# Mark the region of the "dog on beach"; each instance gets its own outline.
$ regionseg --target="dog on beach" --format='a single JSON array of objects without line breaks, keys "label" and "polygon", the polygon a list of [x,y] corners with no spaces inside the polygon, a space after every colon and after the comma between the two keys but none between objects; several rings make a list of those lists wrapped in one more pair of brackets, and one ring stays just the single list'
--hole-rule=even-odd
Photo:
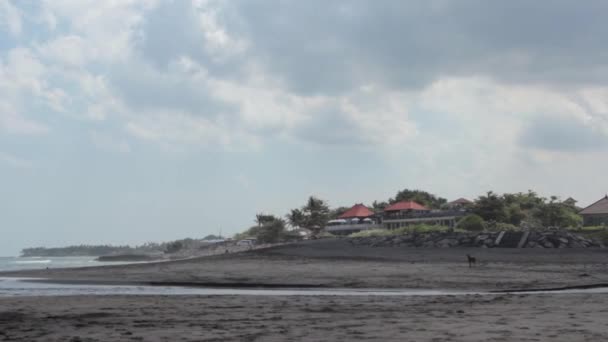
[{"label": "dog on beach", "polygon": [[476,258],[468,254],[465,256],[467,256],[469,267],[470,268],[475,265],[476,265]]}]

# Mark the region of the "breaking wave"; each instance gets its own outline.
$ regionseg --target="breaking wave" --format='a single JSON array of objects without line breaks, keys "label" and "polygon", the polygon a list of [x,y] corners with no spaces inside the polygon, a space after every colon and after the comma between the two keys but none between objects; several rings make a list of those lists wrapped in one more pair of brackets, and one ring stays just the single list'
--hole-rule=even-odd
[{"label": "breaking wave", "polygon": [[46,259],[42,260],[17,260],[13,262],[16,264],[47,264],[52,262],[53,261],[49,259]]}]

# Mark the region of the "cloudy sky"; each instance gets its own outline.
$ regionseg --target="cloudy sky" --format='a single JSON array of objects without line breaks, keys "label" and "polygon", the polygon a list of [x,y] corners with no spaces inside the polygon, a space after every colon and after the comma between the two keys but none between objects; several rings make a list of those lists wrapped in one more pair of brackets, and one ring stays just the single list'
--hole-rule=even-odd
[{"label": "cloudy sky", "polygon": [[608,143],[608,2],[601,0],[490,1],[480,0],[361,1],[357,0],[261,1],[48,0],[0,1],[0,254],[16,254],[21,247],[81,243],[136,243],[202,236],[219,231],[233,233],[249,226],[256,211],[282,214],[315,193],[335,206],[386,199],[402,188],[422,188],[447,198],[474,197],[486,191],[510,192],[534,189],[544,195],[573,196],[584,206],[607,193]]}]

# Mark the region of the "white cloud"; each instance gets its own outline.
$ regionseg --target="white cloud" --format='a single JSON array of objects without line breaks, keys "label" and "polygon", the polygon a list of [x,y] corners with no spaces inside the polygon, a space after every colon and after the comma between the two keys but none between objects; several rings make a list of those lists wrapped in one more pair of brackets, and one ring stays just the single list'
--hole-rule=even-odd
[{"label": "white cloud", "polygon": [[0,58],[0,129],[10,133],[30,135],[42,134],[47,132],[49,128],[43,124],[27,118],[23,114],[33,97],[42,97],[45,103],[56,106],[58,99],[62,96],[54,90],[47,87],[39,78],[44,72],[44,68],[36,59],[32,57],[28,50],[22,49],[13,49],[8,54],[6,63]]},{"label": "white cloud", "polygon": [[62,36],[49,41],[38,47],[38,50],[41,56],[45,58],[50,62],[73,67],[81,67],[93,59],[97,49],[93,49],[93,51],[86,51],[90,47],[80,36],[74,35],[69,35],[65,36]]},{"label": "white cloud", "polygon": [[[215,1],[194,1],[192,6],[182,2],[132,1],[57,1],[44,1],[40,14],[49,24],[49,38],[7,51],[6,62],[0,66],[0,99],[4,113],[0,118],[4,129],[24,133],[42,133],[49,128],[26,117],[29,99],[41,100],[50,111],[71,118],[111,122],[124,130],[116,133],[118,141],[123,134],[164,146],[220,146],[224,148],[257,148],[275,140],[376,149],[387,155],[404,149],[410,151],[428,168],[444,165],[446,158],[458,165],[464,158],[469,162],[466,175],[499,173],[524,159],[543,161],[542,150],[526,156],[522,136],[534,121],[544,117],[571,121],[600,132],[608,132],[608,87],[591,82],[584,86],[573,83],[551,85],[549,76],[542,83],[498,77],[486,68],[497,63],[493,53],[477,70],[440,59],[414,55],[400,48],[394,52],[413,63],[398,62],[380,53],[390,53],[393,47],[382,45],[373,53],[359,51],[360,38],[351,34],[348,18],[362,16],[366,25],[372,25],[374,14],[346,3],[339,6],[338,24],[347,31],[337,32],[326,39],[310,41],[310,37],[292,32],[276,32],[277,38],[255,36],[266,32],[247,25],[250,13],[240,13],[241,7]],[[525,68],[535,56],[523,49],[509,49],[510,67]],[[291,27],[286,16],[291,6],[280,7],[275,22],[264,23],[266,29]],[[298,82],[320,84],[328,91],[307,92],[296,86]],[[466,43],[478,49],[484,44],[483,37],[471,34]],[[450,14],[458,6],[433,8],[434,15]],[[143,50],[139,44],[149,38],[158,38],[153,48]],[[188,31],[182,35],[162,30],[173,24]],[[181,5],[172,13],[185,16],[167,16],[166,9]],[[273,44],[286,40],[294,51]],[[91,136],[93,144],[104,145],[101,137]],[[318,26],[311,29],[312,38],[321,33]],[[407,36],[408,43],[420,44],[416,37]],[[331,84],[348,84],[337,91]],[[386,8],[380,8],[377,15],[387,15]],[[431,47],[424,45],[422,53],[427,53]],[[150,37],[158,31],[167,35]],[[333,51],[340,46],[344,53]]]},{"label": "white cloud", "polygon": [[19,36],[22,32],[22,23],[21,14],[18,8],[17,8],[8,0],[0,0],[0,31],[4,29],[14,36]]}]

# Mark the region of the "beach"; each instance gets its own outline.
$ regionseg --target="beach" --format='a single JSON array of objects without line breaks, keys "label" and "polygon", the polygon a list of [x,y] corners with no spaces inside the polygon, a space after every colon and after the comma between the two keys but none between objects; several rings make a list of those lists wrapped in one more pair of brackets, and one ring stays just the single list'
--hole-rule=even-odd
[{"label": "beach", "polygon": [[[247,252],[166,262],[81,268],[45,269],[11,272],[0,272],[0,276],[44,278],[64,282],[122,283],[141,284],[153,283],[160,284],[185,283],[193,285],[246,286],[264,285],[277,286],[303,286],[337,288],[384,288],[498,290],[546,287],[575,286],[593,283],[608,283],[608,249],[596,248],[546,249],[418,248],[352,246],[347,240],[307,241],[306,242],[280,246]],[[473,254],[478,260],[476,267],[469,268],[465,254]]]},{"label": "beach", "polygon": [[242,296],[125,296],[14,298],[0,300],[0,341],[213,341],[479,341],[608,341],[608,294],[572,295],[515,295],[408,297],[308,297]]},{"label": "beach", "polygon": [[[604,322],[608,312],[608,293],[541,293],[537,294],[493,293],[481,295],[385,296],[302,296],[248,295],[118,296],[64,296],[0,298],[0,341],[128,341],[132,340],[153,341],[350,341],[354,340],[393,341],[595,341],[608,339],[608,325]],[[169,262],[89,268],[36,270],[2,273],[0,277],[38,277],[66,283],[182,285],[232,287],[284,286],[326,289],[350,288],[401,289],[429,289],[471,291],[494,291],[608,284],[608,251],[604,249],[560,249],[400,248],[353,246],[344,239],[306,242],[241,253]],[[473,254],[478,260],[478,265],[469,269],[465,254]]]}]

